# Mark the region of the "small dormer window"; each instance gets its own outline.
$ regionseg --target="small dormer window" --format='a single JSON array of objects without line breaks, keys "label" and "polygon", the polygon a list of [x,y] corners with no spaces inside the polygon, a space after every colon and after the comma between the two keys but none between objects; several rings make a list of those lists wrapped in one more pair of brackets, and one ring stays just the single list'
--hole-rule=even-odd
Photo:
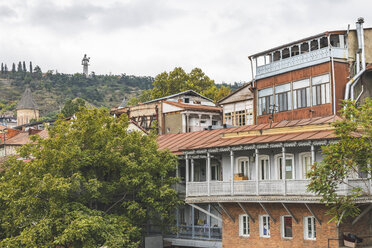
[{"label": "small dormer window", "polygon": [[190,99],[188,98],[184,98],[184,103],[190,103]]}]

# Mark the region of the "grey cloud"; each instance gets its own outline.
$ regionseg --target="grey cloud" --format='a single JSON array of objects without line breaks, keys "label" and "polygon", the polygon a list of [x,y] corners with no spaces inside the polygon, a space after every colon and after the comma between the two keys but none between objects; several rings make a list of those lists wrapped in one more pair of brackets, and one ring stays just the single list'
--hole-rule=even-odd
[{"label": "grey cloud", "polygon": [[98,27],[102,31],[110,31],[125,28],[135,28],[153,23],[157,21],[174,17],[179,11],[166,7],[163,1],[138,0],[127,3],[121,3],[117,2],[113,4],[104,7],[88,3],[85,4],[75,3],[73,5],[61,7],[56,5],[51,2],[38,5],[33,7],[28,17],[31,23],[40,26],[51,29],[56,29],[63,32],[73,33],[81,31],[97,30]]},{"label": "grey cloud", "polygon": [[7,6],[0,6],[0,20],[2,20],[10,18],[17,17],[17,13],[12,9]]}]

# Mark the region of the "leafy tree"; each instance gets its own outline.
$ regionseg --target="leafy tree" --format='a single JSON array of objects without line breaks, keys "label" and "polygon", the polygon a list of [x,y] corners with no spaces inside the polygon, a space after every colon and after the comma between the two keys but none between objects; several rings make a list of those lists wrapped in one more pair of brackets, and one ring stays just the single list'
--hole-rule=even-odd
[{"label": "leafy tree", "polygon": [[[361,211],[355,203],[354,199],[360,196],[371,196],[368,185],[371,178],[372,168],[370,167],[372,160],[372,100],[366,99],[365,104],[357,106],[353,102],[347,101],[344,108],[340,111],[342,119],[334,123],[335,133],[338,138],[338,142],[334,144],[330,144],[322,148],[322,152],[324,156],[322,162],[316,163],[307,175],[312,179],[307,189],[322,197],[322,201],[326,203],[330,208],[328,213],[332,215],[334,220],[339,220],[343,217],[351,216],[355,216]],[[348,179],[351,175],[361,177],[365,187],[355,187],[349,184]],[[348,195],[338,195],[337,188],[345,186],[351,190]]]},{"label": "leafy tree", "polygon": [[132,97],[132,99],[131,97],[127,103],[127,106],[133,106],[138,104],[139,103],[139,99],[136,97]]},{"label": "leafy tree", "polygon": [[[212,80],[199,68],[194,68],[188,75],[181,67],[177,67],[172,71],[168,73],[164,72],[156,76],[153,84],[154,88],[150,90],[152,99],[158,98],[188,90],[192,90],[205,96],[215,101],[215,102],[225,96],[230,92],[227,87],[225,87],[218,89]],[[148,95],[148,91],[144,93]]]},{"label": "leafy tree", "polygon": [[44,139],[33,135],[35,143],[23,146],[19,151],[22,158],[33,158],[28,162],[12,158],[5,162],[0,183],[0,219],[1,223],[0,238],[0,247],[102,247],[139,247],[141,228],[148,222],[169,224],[173,221],[170,213],[179,203],[176,191],[169,186],[178,180],[170,176],[175,171],[177,158],[168,151],[159,151],[155,135],[143,135],[138,132],[127,132],[128,120],[123,114],[120,118],[113,118],[106,109],[92,109],[79,112],[71,123],[60,118],[49,131],[50,138]]},{"label": "leafy tree", "polygon": [[41,68],[37,65],[36,67],[35,65],[34,72],[35,78],[40,79],[41,79],[42,75],[42,73]]},{"label": "leafy tree", "polygon": [[65,117],[70,117],[74,115],[74,114],[80,110],[80,108],[85,107],[85,102],[83,99],[79,98],[72,100],[71,99],[67,101],[66,102],[61,112]]}]

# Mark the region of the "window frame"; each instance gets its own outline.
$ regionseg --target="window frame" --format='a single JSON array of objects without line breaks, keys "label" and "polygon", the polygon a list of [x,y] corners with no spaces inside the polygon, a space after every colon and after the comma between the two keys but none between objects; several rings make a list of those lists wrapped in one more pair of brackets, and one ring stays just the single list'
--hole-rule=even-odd
[{"label": "window frame", "polygon": [[[279,173],[280,171],[280,159],[282,159],[283,155],[281,154],[277,154],[274,156],[275,162],[276,174],[277,174],[276,176],[278,180],[282,180],[283,179],[281,174]],[[295,174],[294,166],[295,166],[294,154],[290,153],[286,153],[286,160],[288,159],[292,160],[292,179],[288,179],[286,176],[286,180],[294,180],[296,179]]]},{"label": "window frame", "polygon": [[303,153],[299,153],[299,159],[300,165],[302,172],[302,179],[309,179],[306,176],[307,171],[306,166],[304,159],[305,157],[309,157],[310,159],[310,168],[311,168],[313,163],[312,158],[311,152],[301,152]]},{"label": "window frame", "polygon": [[[235,173],[243,173],[243,176],[247,176],[249,181],[250,179],[251,181],[250,172],[250,161],[249,157],[245,156],[241,156],[236,158],[235,167],[234,169]],[[245,168],[244,172],[241,172],[241,162],[247,162],[244,165]]]},{"label": "window frame", "polygon": [[[315,217],[313,216],[304,216],[303,222],[304,230],[304,239],[307,240],[311,240],[315,241],[316,239],[316,226]],[[309,228],[308,230],[309,224],[308,220],[311,219],[311,223],[312,229],[313,237],[310,237],[308,236],[309,232]]]},{"label": "window frame", "polygon": [[[293,239],[293,220],[292,216],[288,215],[283,215],[285,216],[281,216],[281,234],[282,238],[287,239]],[[292,236],[290,237],[286,237],[285,234],[285,218],[287,218],[287,217],[291,218],[292,230]]]},{"label": "window frame", "polygon": [[[311,82],[310,78],[305,78],[300,80],[294,81],[292,83],[292,94],[293,106],[293,110],[298,109],[304,108],[311,107],[311,86],[310,82]],[[305,93],[305,98],[306,106],[302,106],[302,103],[300,107],[298,105],[298,98],[299,100],[298,93],[302,91],[306,92]],[[296,82],[298,84],[305,83],[305,81],[307,81],[307,85],[303,86],[295,86]],[[300,94],[301,96],[301,100],[302,98],[302,94]]]},{"label": "window frame", "polygon": [[[272,106],[274,102],[274,89],[273,87],[269,87],[267,88],[266,88],[258,90],[257,96],[258,106],[258,116],[271,114],[270,106]],[[265,91],[265,90],[272,93],[262,93],[265,95],[260,96],[260,92]],[[266,110],[267,107],[267,109],[264,113],[262,107],[264,105]],[[261,101],[264,99],[266,101]],[[262,104],[263,102],[264,104]]]},{"label": "window frame", "polygon": [[[325,74],[317,75],[311,77],[311,94],[312,94],[311,98],[312,102],[311,106],[317,106],[332,103],[332,99],[331,78],[328,72]],[[313,81],[314,79],[326,76],[327,74],[328,78],[327,82],[318,83],[314,84]],[[318,103],[318,99],[319,101],[321,103]],[[324,93],[322,93],[323,91],[324,89]]]},{"label": "window frame", "polygon": [[[259,218],[259,236],[263,238],[269,238],[271,237],[270,226],[270,216],[268,215],[260,215]],[[265,235],[264,232],[264,228],[263,230],[264,226],[264,220],[265,218],[268,224],[267,233],[269,233]]]},{"label": "window frame", "polygon": [[[293,109],[292,106],[292,82],[290,82],[286,83],[277,85],[274,86],[274,92],[275,98],[274,103],[275,101],[275,106],[277,109],[277,113],[289,111]],[[281,109],[282,105],[279,101],[282,96],[286,99],[286,107],[285,109]],[[284,88],[289,86],[289,89],[281,89],[279,90],[280,87]]]},{"label": "window frame", "polygon": [[[250,229],[249,216],[246,214],[243,214],[239,215],[239,236],[242,237],[250,237]],[[246,223],[243,222],[244,218],[246,218]],[[244,233],[244,227],[247,232],[248,233]],[[245,223],[245,227],[244,225]]]},{"label": "window frame", "polygon": [[[268,155],[259,155],[259,159],[258,157],[259,163],[259,180],[271,180],[271,175],[270,156]],[[263,174],[262,173],[262,165],[261,161],[263,160],[267,160],[268,162],[267,161],[268,166],[267,167],[268,171],[267,175],[266,173],[264,174],[268,176],[268,178],[262,178]]]}]

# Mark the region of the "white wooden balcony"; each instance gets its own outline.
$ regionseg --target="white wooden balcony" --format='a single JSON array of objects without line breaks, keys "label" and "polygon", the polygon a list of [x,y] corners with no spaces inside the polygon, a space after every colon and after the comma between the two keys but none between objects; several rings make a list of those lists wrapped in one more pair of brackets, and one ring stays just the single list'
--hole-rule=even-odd
[{"label": "white wooden balcony", "polygon": [[[304,180],[291,179],[287,180],[259,180],[258,182],[254,180],[248,180],[234,181],[232,184],[228,181],[210,181],[209,183],[210,191],[208,195],[208,182],[187,182],[187,188],[186,197],[220,196],[270,196],[268,195],[277,196],[314,196],[314,194],[307,191],[307,186],[310,180]],[[350,186],[341,185],[337,192],[341,195],[344,195],[351,191],[353,187],[361,187],[363,191],[368,192],[371,187],[370,181],[361,179],[349,179]],[[233,188],[230,186],[233,185]]]},{"label": "white wooden balcony", "polygon": [[294,56],[269,63],[261,66],[257,66],[256,73],[256,79],[260,79],[287,72],[319,64],[330,61],[332,57],[339,59],[347,59],[348,53],[347,48],[334,47],[330,48],[331,47],[326,47],[321,49],[312,51]]}]

